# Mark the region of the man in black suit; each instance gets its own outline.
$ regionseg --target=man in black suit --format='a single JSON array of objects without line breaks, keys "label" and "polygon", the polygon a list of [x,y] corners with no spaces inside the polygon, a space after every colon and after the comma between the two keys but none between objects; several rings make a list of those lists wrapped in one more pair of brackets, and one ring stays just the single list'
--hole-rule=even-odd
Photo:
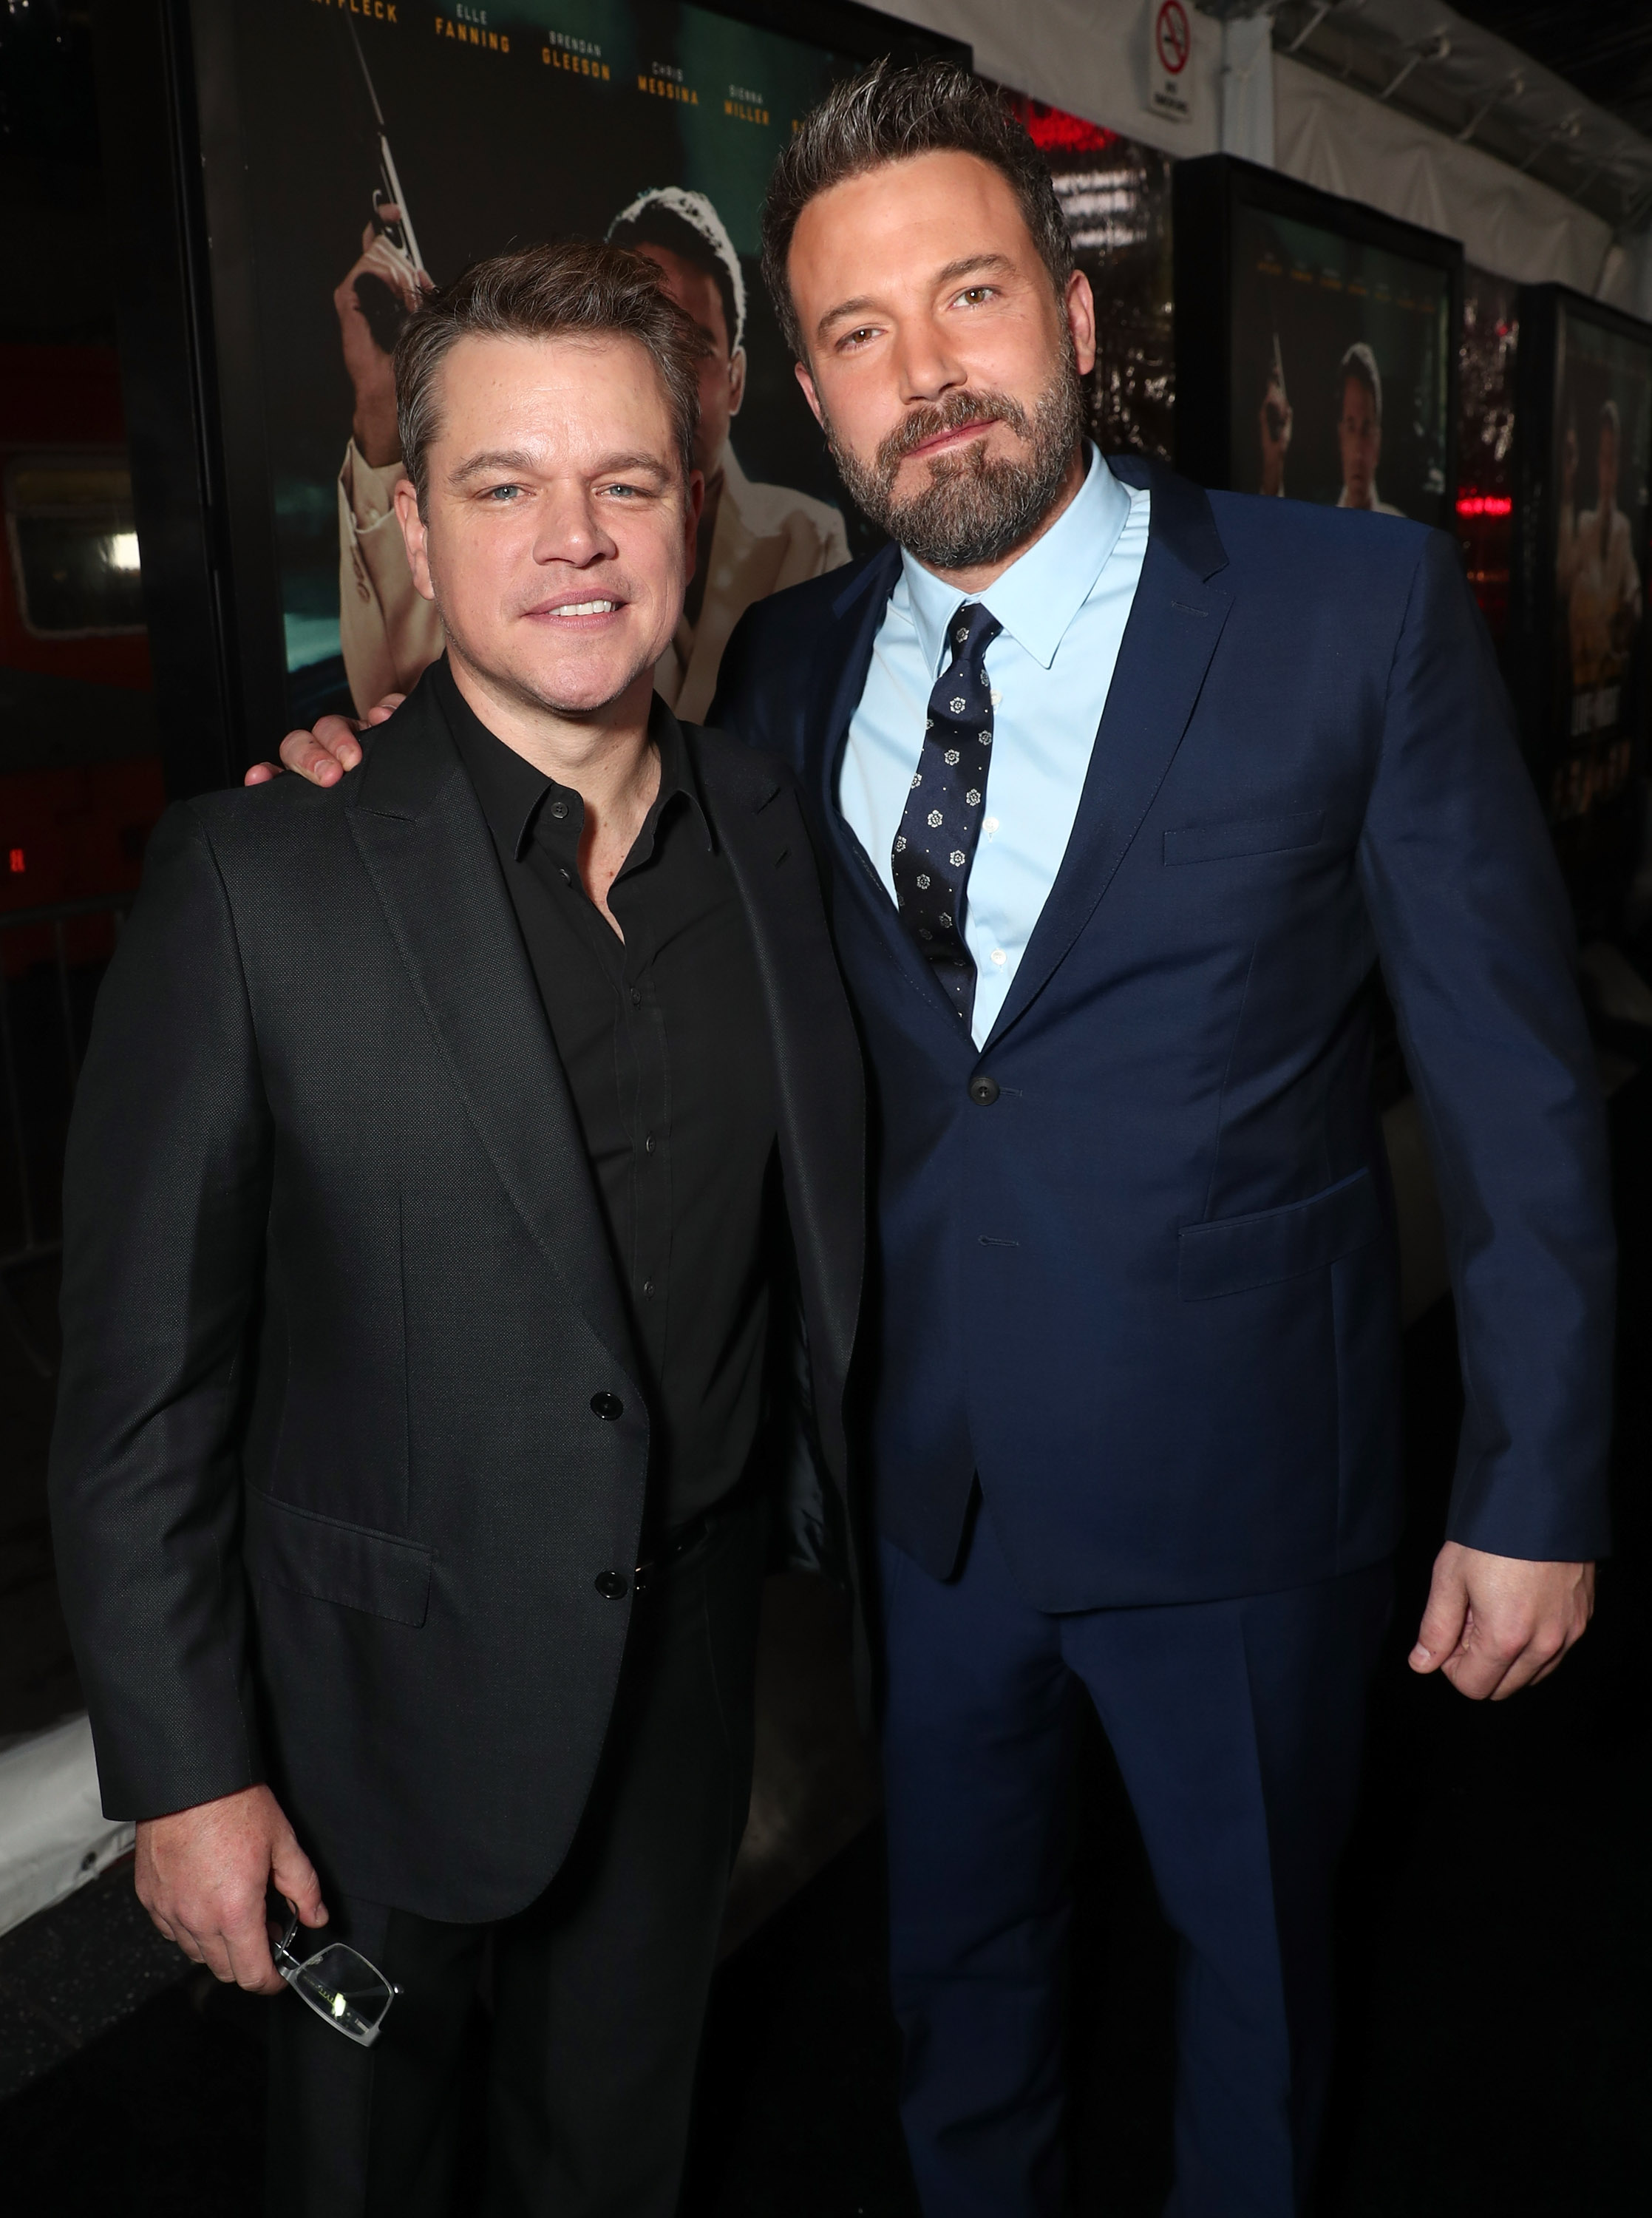
[{"label": "man in black suit", "polygon": [[696,542],[695,339],[643,263],[615,249],[565,245],[479,264],[411,325],[399,350],[405,534],[418,587],[437,603],[450,647],[351,776],[327,791],[293,780],[180,805],[155,835],[142,894],[102,992],[76,1111],[66,1179],[63,1382],[52,1477],[59,1559],[109,1813],[139,1819],[138,1890],[158,1926],[221,1979],[279,1993],[265,1915],[271,1887],[325,1936],[294,1939],[286,1965],[342,1939],[399,1988],[372,2054],[288,1998],[274,2017],[270,2196],[282,2212],[439,2211],[453,2190],[456,2068],[485,1961],[492,1997],[487,2209],[666,2215],[673,2207],[722,1895],[750,1786],[752,1657],[768,1473],[821,1471],[813,1518],[831,1521],[845,1471],[842,1400],[862,1265],[862,1116],[857,1060],[798,802],[783,770],[665,711],[649,676],[677,623]]}]

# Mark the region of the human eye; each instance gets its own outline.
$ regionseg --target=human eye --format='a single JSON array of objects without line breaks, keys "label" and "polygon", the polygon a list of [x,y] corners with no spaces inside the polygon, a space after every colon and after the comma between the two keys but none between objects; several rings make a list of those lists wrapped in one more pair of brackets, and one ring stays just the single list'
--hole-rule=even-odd
[{"label": "human eye", "polygon": [[877,327],[862,325],[841,334],[836,343],[835,350],[840,352],[859,350],[877,335]]},{"label": "human eye", "polygon": [[984,305],[998,296],[998,288],[987,283],[967,288],[955,297],[954,305],[977,307]]},{"label": "human eye", "polygon": [[514,505],[518,499],[525,497],[525,488],[517,483],[505,483],[486,486],[481,490],[480,499],[486,505]]}]

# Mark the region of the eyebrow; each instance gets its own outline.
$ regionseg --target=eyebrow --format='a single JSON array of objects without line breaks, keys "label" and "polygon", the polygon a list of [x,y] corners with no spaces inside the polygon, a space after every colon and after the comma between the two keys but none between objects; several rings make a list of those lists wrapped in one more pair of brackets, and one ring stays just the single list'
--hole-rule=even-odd
[{"label": "eyebrow", "polygon": [[[937,288],[968,276],[1012,270],[1016,267],[1011,257],[1000,252],[985,252],[960,257],[942,266],[935,274],[932,282]],[[859,295],[835,306],[822,315],[817,325],[817,337],[823,337],[832,325],[875,309],[877,304],[872,295]]]},{"label": "eyebrow", "polygon": [[[477,452],[456,465],[449,474],[449,482],[457,485],[500,470],[532,475],[540,468],[537,458],[525,450],[492,449]],[[622,452],[605,456],[588,475],[598,476],[618,471],[630,470],[648,473],[662,482],[669,482],[674,474],[658,456],[644,452]]]}]

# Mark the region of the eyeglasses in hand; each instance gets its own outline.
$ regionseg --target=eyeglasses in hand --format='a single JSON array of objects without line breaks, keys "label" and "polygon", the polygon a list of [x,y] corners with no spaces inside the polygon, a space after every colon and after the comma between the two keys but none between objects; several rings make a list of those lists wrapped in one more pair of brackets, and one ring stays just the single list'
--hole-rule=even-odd
[{"label": "eyeglasses in hand", "polygon": [[359,1952],[343,1943],[330,1943],[309,1957],[300,1958],[294,1947],[301,1927],[297,1908],[282,1898],[287,1918],[279,1930],[273,1917],[269,1927],[273,1961],[281,1977],[316,2014],[350,2040],[366,2048],[376,2041],[391,2004],[401,1991]]}]

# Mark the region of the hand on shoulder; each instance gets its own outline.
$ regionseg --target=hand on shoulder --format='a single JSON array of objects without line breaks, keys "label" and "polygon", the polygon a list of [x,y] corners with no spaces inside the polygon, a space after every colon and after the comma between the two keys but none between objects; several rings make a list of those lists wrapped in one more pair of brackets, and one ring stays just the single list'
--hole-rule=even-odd
[{"label": "hand on shoulder", "polygon": [[357,734],[363,729],[387,722],[406,697],[394,692],[376,703],[360,722],[337,715],[321,717],[313,730],[296,729],[288,733],[280,745],[280,762],[261,761],[251,765],[245,774],[243,784],[250,788],[267,783],[288,769],[320,787],[331,787],[362,761],[362,752]]}]

